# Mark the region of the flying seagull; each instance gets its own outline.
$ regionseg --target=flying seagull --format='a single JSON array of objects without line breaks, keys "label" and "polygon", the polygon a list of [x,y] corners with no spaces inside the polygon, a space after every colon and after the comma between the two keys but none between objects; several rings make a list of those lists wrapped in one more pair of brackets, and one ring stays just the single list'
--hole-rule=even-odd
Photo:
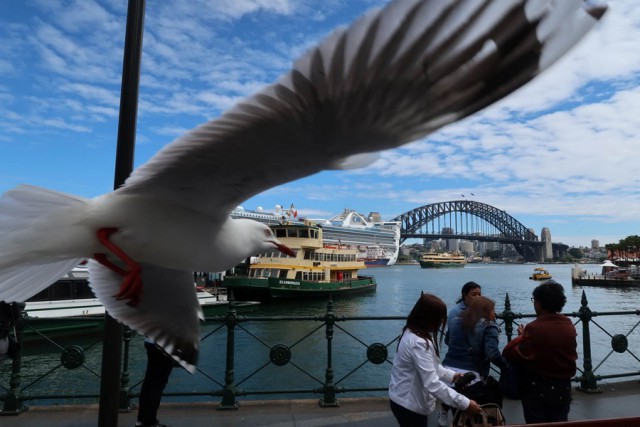
[{"label": "flying seagull", "polygon": [[192,271],[223,271],[252,255],[276,249],[292,256],[292,250],[282,245],[265,225],[250,220],[229,218],[230,211],[247,199],[274,186],[325,170],[361,167],[376,160],[375,152],[409,143],[485,107],[530,81],[574,45],[605,12],[605,7],[588,5],[578,0],[445,1],[441,0],[393,0],[383,9],[372,10],[345,29],[339,29],[300,58],[280,80],[162,148],[152,159],[132,173],[123,187],[92,200],[26,185],[17,186],[0,197],[0,301],[23,301],[53,283],[82,260],[89,257],[90,283],[97,297],[113,317],[155,341],[192,373],[196,366],[200,311],[193,283]]}]

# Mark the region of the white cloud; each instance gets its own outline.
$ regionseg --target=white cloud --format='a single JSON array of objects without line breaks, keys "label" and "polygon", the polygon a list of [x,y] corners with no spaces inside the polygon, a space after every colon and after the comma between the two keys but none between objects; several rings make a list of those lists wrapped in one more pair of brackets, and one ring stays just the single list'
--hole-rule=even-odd
[{"label": "white cloud", "polygon": [[[264,198],[294,201],[301,211],[317,212],[319,216],[329,216],[360,201],[371,210],[383,210],[397,214],[427,203],[454,199],[472,191],[485,202],[519,216],[537,214],[536,221],[570,222],[577,216],[604,224],[628,221],[638,225],[638,158],[640,102],[640,8],[632,1],[612,0],[607,18],[574,50],[533,83],[486,110],[401,149],[385,152],[379,161],[366,169],[310,178],[266,191]],[[153,135],[176,137],[201,122],[215,116],[277,78],[297,56],[336,26],[352,21],[351,9],[385,3],[381,1],[247,0],[147,2],[139,111],[139,142],[150,142],[136,156],[149,156],[160,147]],[[32,144],[44,135],[56,143],[91,132],[90,143],[98,147],[116,131],[126,7],[125,0],[33,0],[25,5],[25,19],[5,23],[0,29],[0,134],[5,145]]]}]

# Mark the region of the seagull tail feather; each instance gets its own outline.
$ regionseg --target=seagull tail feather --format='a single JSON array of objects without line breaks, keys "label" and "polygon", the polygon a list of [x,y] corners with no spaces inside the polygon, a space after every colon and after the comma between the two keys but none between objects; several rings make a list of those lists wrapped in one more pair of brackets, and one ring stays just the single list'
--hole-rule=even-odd
[{"label": "seagull tail feather", "polygon": [[[28,185],[21,185],[5,193],[0,199],[0,300],[9,301],[24,301],[54,283],[84,259],[83,254],[62,250],[48,250],[61,240],[57,237],[69,231],[56,222],[56,218],[66,217],[57,213],[66,212],[78,205],[87,203],[85,199]],[[43,236],[42,226],[51,231]]]}]

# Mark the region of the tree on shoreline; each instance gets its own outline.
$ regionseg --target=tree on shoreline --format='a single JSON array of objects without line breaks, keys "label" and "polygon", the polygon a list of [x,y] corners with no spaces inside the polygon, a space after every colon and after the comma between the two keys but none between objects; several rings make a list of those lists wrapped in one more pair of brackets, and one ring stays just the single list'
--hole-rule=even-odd
[{"label": "tree on shoreline", "polygon": [[608,258],[611,259],[618,258],[627,259],[631,258],[635,259],[639,258],[640,246],[640,236],[636,235],[632,235],[620,240],[618,243],[614,243],[606,244],[605,247],[608,252]]}]

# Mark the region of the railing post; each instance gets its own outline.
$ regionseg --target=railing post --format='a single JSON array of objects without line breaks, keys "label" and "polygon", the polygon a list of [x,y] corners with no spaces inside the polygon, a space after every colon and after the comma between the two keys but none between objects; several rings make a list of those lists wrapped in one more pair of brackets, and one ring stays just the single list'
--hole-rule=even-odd
[{"label": "railing post", "polygon": [[325,316],[327,347],[327,366],[325,374],[325,383],[323,389],[323,397],[320,401],[320,407],[336,407],[340,405],[336,398],[336,389],[333,380],[334,376],[332,366],[332,349],[333,329],[335,321],[335,315],[333,311],[333,303],[331,294],[330,293],[327,305],[327,310]]},{"label": "railing post", "polygon": [[585,291],[583,289],[581,300],[581,307],[579,310],[578,316],[581,320],[582,324],[583,336],[583,373],[580,378],[580,386],[577,387],[577,390],[589,393],[600,393],[601,389],[597,386],[597,382],[593,371],[590,338],[590,332],[589,325],[590,321],[593,316],[591,311],[588,306],[588,303]]},{"label": "railing post", "polygon": [[[146,0],[128,0],[125,36],[120,103],[114,183],[114,190],[122,186],[133,169],[140,73]],[[118,422],[119,399],[120,395],[118,377],[121,373],[122,342],[123,328],[106,312],[101,372],[98,427],[116,427]]]},{"label": "railing post", "polygon": [[222,394],[222,400],[217,409],[238,409],[238,405],[236,397],[234,362],[235,333],[234,329],[238,322],[235,306],[233,291],[229,291],[228,300],[228,309],[225,321],[227,328],[226,364],[225,373],[225,383]]},{"label": "railing post", "polygon": [[119,403],[119,408],[120,412],[130,412],[136,407],[131,401],[131,397],[129,391],[129,380],[130,376],[128,371],[129,365],[129,357],[130,343],[132,339],[132,330],[128,327],[124,327],[123,332],[123,362],[122,367]]},{"label": "railing post", "polygon": [[513,334],[513,325],[515,317],[515,314],[512,312],[511,307],[509,295],[510,294],[506,293],[505,300],[505,308],[502,315],[504,322],[504,327],[506,336],[508,342],[512,340]]},{"label": "railing post", "polygon": [[21,398],[21,393],[20,389],[21,379],[22,351],[24,323],[26,318],[25,303],[12,303],[12,314],[14,318],[12,321],[15,331],[18,348],[12,362],[12,370],[9,385],[9,389],[2,409],[0,415],[17,415],[26,410],[27,408]]}]

